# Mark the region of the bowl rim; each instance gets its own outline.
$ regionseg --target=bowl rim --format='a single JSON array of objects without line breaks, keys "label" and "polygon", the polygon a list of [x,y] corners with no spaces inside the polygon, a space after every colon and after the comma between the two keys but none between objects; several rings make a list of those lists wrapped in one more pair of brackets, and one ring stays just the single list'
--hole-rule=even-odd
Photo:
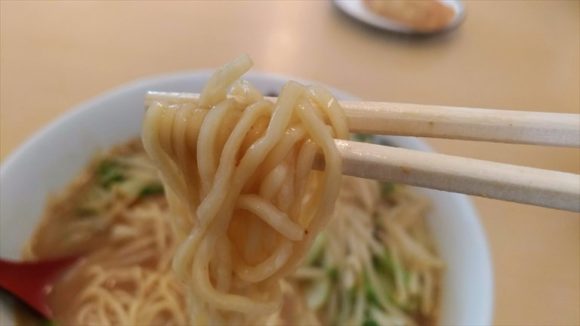
[{"label": "bowl rim", "polygon": [[[213,73],[214,69],[202,69],[159,75],[149,76],[122,84],[78,104],[73,106],[66,112],[58,116],[34,133],[7,156],[0,164],[0,182],[13,169],[27,152],[34,151],[36,147],[43,143],[46,136],[53,133],[64,125],[69,124],[79,116],[85,115],[89,112],[95,110],[104,103],[115,99],[127,93],[143,89],[155,89],[156,85],[202,78],[207,78]],[[482,281],[487,292],[482,300],[483,305],[478,307],[479,315],[478,323],[485,325],[491,324],[493,319],[494,285],[493,269],[488,241],[474,206],[469,198],[462,194],[449,194],[459,209],[467,213],[473,237],[475,241],[479,243],[479,260],[485,270],[481,271],[483,275]],[[349,93],[321,83],[286,75],[251,71],[243,76],[247,79],[260,79],[273,83],[290,80],[294,80],[306,84],[321,84],[339,98],[353,100],[358,98]],[[424,151],[434,152],[425,142],[413,137],[387,136],[386,138],[402,146]],[[4,314],[0,314],[0,321],[3,321]],[[7,321],[14,321],[11,316]]]}]

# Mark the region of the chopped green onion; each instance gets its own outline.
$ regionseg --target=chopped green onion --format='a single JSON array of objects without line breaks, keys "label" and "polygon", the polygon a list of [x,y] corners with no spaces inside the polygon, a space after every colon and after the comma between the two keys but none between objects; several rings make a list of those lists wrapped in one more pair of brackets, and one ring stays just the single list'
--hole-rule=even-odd
[{"label": "chopped green onion", "polygon": [[374,255],[373,258],[373,264],[377,271],[388,274],[389,275],[394,276],[395,270],[395,265],[392,259],[388,250],[385,250],[384,254],[380,255]]},{"label": "chopped green onion", "polygon": [[374,320],[369,317],[370,318],[365,319],[362,325],[363,326],[379,326],[379,324]]},{"label": "chopped green onion", "polygon": [[139,194],[139,197],[143,197],[162,194],[164,193],[164,189],[162,184],[160,183],[152,183],[143,187]]},{"label": "chopped green onion", "polygon": [[370,305],[380,306],[380,303],[378,299],[377,294],[371,284],[367,276],[365,274],[364,281],[364,287],[366,298]]},{"label": "chopped green onion", "polygon": [[109,188],[112,184],[120,182],[125,180],[124,167],[120,164],[114,160],[106,159],[101,162],[98,167],[96,173],[98,180],[99,184],[105,188]]},{"label": "chopped green onion", "polygon": [[385,197],[391,195],[395,190],[395,184],[394,184],[390,182],[385,182],[381,183],[381,193],[383,197]]},{"label": "chopped green onion", "polygon": [[420,303],[419,302],[419,298],[415,296],[413,296],[409,298],[408,302],[400,307],[403,310],[411,313],[419,310]]},{"label": "chopped green onion", "polygon": [[356,302],[357,298],[357,287],[355,286],[351,287],[353,288],[348,289],[346,294],[348,297],[348,299],[352,306],[354,306]]},{"label": "chopped green onion", "polygon": [[97,215],[98,211],[96,209],[89,207],[81,206],[76,208],[76,216],[83,217],[88,217],[92,216]]},{"label": "chopped green onion", "polygon": [[323,278],[325,279],[316,282],[311,285],[306,291],[306,298],[307,304],[310,309],[316,310],[322,307],[326,301],[330,293],[330,282],[327,278]]},{"label": "chopped green onion", "polygon": [[307,265],[320,266],[323,255],[326,239],[325,235],[323,234],[319,234],[315,240],[310,250],[307,255],[305,261]]},{"label": "chopped green onion", "polygon": [[336,282],[338,280],[339,272],[337,267],[333,267],[329,269],[327,273],[328,273],[328,276],[331,281]]},{"label": "chopped green onion", "polygon": [[356,141],[363,142],[372,142],[373,137],[372,135],[364,134],[353,134],[352,139]]}]

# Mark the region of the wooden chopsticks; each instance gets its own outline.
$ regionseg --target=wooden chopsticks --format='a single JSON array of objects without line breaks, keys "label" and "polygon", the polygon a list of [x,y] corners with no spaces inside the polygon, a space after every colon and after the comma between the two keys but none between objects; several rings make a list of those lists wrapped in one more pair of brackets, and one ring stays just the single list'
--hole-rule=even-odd
[{"label": "wooden chopsticks", "polygon": [[[336,140],[335,142],[343,160],[343,174],[383,181],[387,181],[441,190],[554,208],[573,211],[580,211],[580,176],[575,174],[473,159],[437,153],[433,153],[352,141]],[[325,164],[319,160],[317,167],[321,167]]]},{"label": "wooden chopsticks", "polygon": [[398,103],[364,102],[340,102],[348,118],[348,123],[351,130],[364,133],[457,139],[557,146],[576,147],[580,146],[580,114],[549,113],[453,107]]},{"label": "wooden chopsticks", "polygon": [[[339,101],[345,111],[351,132],[374,134],[443,138],[485,141],[571,147],[580,147],[580,115],[576,114],[552,113],[483,109],[398,103],[346,101]],[[171,103],[190,102],[198,99],[198,94],[186,93],[149,92],[146,96],[146,105],[153,101],[167,102]],[[275,102],[277,98],[267,98]]]},{"label": "wooden chopsticks", "polygon": [[[343,174],[385,181],[390,181],[424,187],[573,211],[580,211],[580,175],[492,162],[434,153],[342,140],[335,140],[343,161]],[[500,142],[575,147],[580,147],[580,115],[570,114],[494,110],[394,103],[362,102],[341,101],[351,131],[365,133],[476,140]],[[153,102],[172,103],[183,103],[197,100],[199,94],[150,92],[146,96],[146,106]],[[325,164],[319,161],[315,167],[319,168]]]}]

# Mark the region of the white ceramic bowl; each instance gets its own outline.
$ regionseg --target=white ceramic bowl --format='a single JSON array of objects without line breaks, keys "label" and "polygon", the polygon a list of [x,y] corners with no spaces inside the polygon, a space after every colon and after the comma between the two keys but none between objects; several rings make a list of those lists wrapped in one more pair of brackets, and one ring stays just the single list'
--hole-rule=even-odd
[{"label": "white ceramic bowl", "polygon": [[[198,71],[190,73],[177,74],[139,81],[121,87],[80,105],[36,134],[8,158],[0,168],[0,257],[18,259],[23,245],[38,222],[48,195],[66,186],[78,173],[98,150],[108,148],[139,135],[144,110],[143,101],[147,90],[199,92],[210,75],[211,71]],[[441,325],[490,325],[492,320],[493,292],[492,268],[484,233],[472,205],[464,195],[421,189],[433,202],[433,211],[429,218],[429,223],[440,253],[446,264],[443,286]],[[289,78],[265,74],[249,74],[245,77],[265,93],[279,90]],[[416,139],[403,137],[388,137],[388,141],[397,146],[426,151],[430,150],[426,144]],[[0,325],[10,325],[14,322],[4,306],[0,312]],[[353,97],[341,91],[332,90],[338,98],[348,99]]]}]

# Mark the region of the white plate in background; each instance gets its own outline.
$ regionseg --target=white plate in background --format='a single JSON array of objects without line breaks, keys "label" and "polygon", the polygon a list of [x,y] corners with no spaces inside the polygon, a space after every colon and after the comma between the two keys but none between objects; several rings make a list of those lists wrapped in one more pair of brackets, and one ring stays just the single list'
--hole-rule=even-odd
[{"label": "white plate in background", "polygon": [[461,24],[465,17],[465,10],[463,5],[460,0],[442,0],[440,1],[454,10],[454,19],[443,29],[431,31],[418,31],[393,20],[391,20],[376,13],[367,8],[363,0],[334,0],[335,5],[345,13],[355,19],[367,24],[384,30],[406,34],[434,34],[450,30],[455,28]]}]

